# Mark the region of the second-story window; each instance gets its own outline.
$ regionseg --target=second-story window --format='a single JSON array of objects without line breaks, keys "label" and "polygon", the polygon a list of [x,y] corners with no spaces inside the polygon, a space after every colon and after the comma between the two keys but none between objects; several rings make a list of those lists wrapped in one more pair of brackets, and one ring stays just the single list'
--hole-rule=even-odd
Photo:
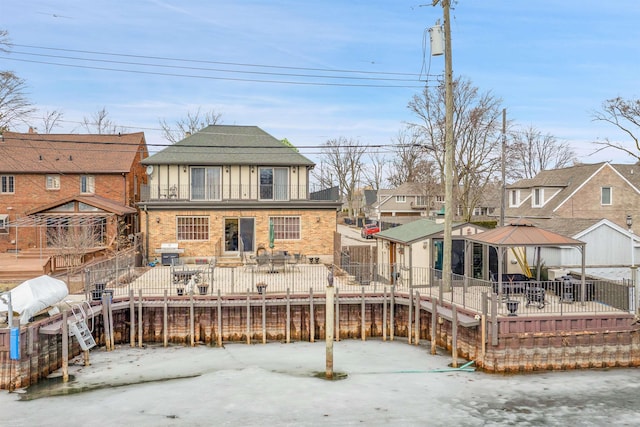
[{"label": "second-story window", "polygon": [[543,200],[544,194],[543,189],[537,188],[536,187],[533,191],[533,207],[541,207],[543,204]]},{"label": "second-story window", "polygon": [[80,179],[80,192],[86,194],[94,194],[95,192],[95,177],[91,175],[82,175]]},{"label": "second-story window", "polygon": [[191,200],[220,200],[221,196],[221,167],[191,167]]},{"label": "second-story window", "polygon": [[49,190],[59,190],[60,188],[60,176],[58,175],[47,175],[46,178],[46,189]]},{"label": "second-story window", "polygon": [[289,196],[288,172],[288,168],[276,168],[264,167],[260,169],[260,199],[265,200],[288,200]]},{"label": "second-story window", "polygon": [[0,193],[14,193],[14,176],[8,175],[2,175],[4,176],[0,176]]},{"label": "second-story window", "polygon": [[416,196],[416,203],[415,201],[416,206],[427,206],[428,204],[428,197],[426,196]]},{"label": "second-story window", "polygon": [[517,207],[519,204],[519,191],[517,190],[511,190],[510,193],[510,207]]},{"label": "second-story window", "polygon": [[399,203],[405,203],[406,201],[406,196],[402,195],[397,195],[396,198],[396,202]]},{"label": "second-story window", "polygon": [[610,187],[602,187],[601,190],[601,205],[611,205],[612,203],[612,188]]}]

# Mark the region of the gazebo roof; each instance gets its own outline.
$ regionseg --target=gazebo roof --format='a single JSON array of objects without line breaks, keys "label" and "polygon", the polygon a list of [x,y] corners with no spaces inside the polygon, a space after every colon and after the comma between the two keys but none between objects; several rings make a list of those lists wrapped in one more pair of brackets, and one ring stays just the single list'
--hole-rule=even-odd
[{"label": "gazebo roof", "polygon": [[579,246],[584,247],[586,243],[576,239],[558,234],[535,226],[532,223],[521,220],[517,220],[507,225],[492,230],[466,237],[468,241],[496,247],[537,246],[535,247],[550,246]]}]

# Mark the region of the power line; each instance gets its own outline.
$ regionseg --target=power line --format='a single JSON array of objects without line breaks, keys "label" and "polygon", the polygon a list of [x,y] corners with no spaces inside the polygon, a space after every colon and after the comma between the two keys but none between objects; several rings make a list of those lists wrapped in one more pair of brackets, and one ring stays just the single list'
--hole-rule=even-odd
[{"label": "power line", "polygon": [[279,80],[252,79],[198,75],[194,75],[137,70],[124,69],[73,64],[68,64],[45,61],[41,61],[13,58],[4,56],[0,58],[13,61],[42,64],[45,65],[52,65],[71,68],[89,69],[105,71],[110,71],[137,74],[153,75],[173,77],[177,77],[212,80],[235,81],[257,83],[269,83],[293,85],[320,86],[349,87],[389,88],[421,88],[425,85],[395,85],[373,84],[334,83],[322,82],[289,81]]},{"label": "power line", "polygon": [[229,62],[205,60],[197,60],[171,57],[151,56],[94,51],[69,49],[30,45],[12,44],[12,46],[67,52],[83,53],[100,55],[144,59],[148,59],[168,61],[224,65],[229,65],[247,67],[255,67],[275,69],[314,71],[319,71],[331,73],[355,73],[364,74],[387,75],[398,75],[418,77],[418,78],[424,74],[400,72],[387,72],[359,70],[337,69],[316,68],[285,66],[281,66],[258,64]]}]

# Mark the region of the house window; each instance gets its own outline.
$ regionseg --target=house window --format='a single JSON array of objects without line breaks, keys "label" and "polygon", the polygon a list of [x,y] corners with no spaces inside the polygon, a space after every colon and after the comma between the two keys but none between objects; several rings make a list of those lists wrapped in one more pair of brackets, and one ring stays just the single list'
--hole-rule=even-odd
[{"label": "house window", "polygon": [[437,202],[443,202],[445,201],[445,197],[441,195],[438,195],[435,197]]},{"label": "house window", "polygon": [[221,167],[191,167],[191,200],[221,200]]},{"label": "house window", "polygon": [[544,193],[543,189],[537,188],[536,187],[533,191],[533,207],[540,207],[543,205],[543,201]]},{"label": "house window", "polygon": [[47,175],[46,178],[46,189],[49,190],[59,190],[60,188],[60,176],[58,175]]},{"label": "house window", "polygon": [[8,233],[7,222],[8,224],[8,214],[0,214],[0,234],[4,234]]},{"label": "house window", "polygon": [[0,177],[0,193],[14,193],[14,176],[6,175],[4,175]]},{"label": "house window", "polygon": [[288,168],[268,168],[260,168],[260,199],[265,200],[288,200],[289,197]]},{"label": "house window", "polygon": [[176,224],[176,230],[177,240],[196,240],[203,241],[209,240],[209,217],[205,216],[178,216]]},{"label": "house window", "polygon": [[427,206],[428,204],[428,197],[426,196],[416,196],[416,206]]},{"label": "house window", "polygon": [[95,177],[91,175],[82,175],[80,178],[80,192],[86,194],[94,194],[95,192]]},{"label": "house window", "polygon": [[396,198],[396,202],[399,203],[405,203],[406,201],[406,196],[402,195],[397,195]]},{"label": "house window", "polygon": [[517,207],[519,204],[519,191],[517,190],[511,190],[510,193],[510,207]]},{"label": "house window", "polygon": [[612,188],[610,187],[602,187],[601,190],[601,205],[611,205],[612,203]]},{"label": "house window", "polygon": [[273,224],[274,228],[274,238],[277,240],[299,240],[301,235],[300,217],[271,217],[270,220]]}]

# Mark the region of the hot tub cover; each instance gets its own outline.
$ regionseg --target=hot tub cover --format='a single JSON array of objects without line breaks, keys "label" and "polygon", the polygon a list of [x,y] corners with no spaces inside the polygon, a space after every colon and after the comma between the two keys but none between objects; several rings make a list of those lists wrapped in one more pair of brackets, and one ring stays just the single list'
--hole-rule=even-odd
[{"label": "hot tub cover", "polygon": [[[19,314],[20,318],[20,324],[27,324],[31,318],[41,311],[63,300],[68,294],[68,289],[66,284],[62,281],[43,274],[42,276],[27,280],[10,291],[13,311]],[[8,298],[4,297],[0,299],[0,312],[8,312]]]}]

